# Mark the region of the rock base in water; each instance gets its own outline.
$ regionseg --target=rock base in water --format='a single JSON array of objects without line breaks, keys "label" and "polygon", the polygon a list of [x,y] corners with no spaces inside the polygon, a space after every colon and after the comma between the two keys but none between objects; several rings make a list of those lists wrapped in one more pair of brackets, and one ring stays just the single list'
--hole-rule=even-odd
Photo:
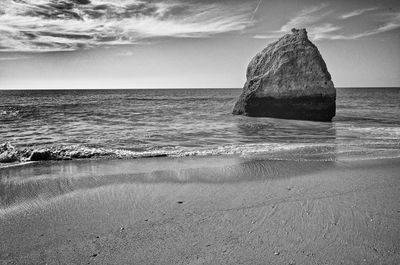
[{"label": "rock base in water", "polygon": [[303,96],[305,97],[291,98],[280,98],[280,99],[268,97],[259,98],[255,97],[248,99],[246,105],[242,105],[241,107],[235,107],[233,114],[240,115],[245,115],[255,117],[271,117],[285,119],[310,120],[313,121],[331,121],[335,115],[336,109],[335,98],[319,96]]}]

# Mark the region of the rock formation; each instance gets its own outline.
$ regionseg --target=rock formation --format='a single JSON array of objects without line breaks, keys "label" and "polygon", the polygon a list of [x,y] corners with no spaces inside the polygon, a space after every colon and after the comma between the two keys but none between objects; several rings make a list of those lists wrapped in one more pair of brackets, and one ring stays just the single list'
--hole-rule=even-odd
[{"label": "rock formation", "polygon": [[311,120],[318,121],[330,121],[335,116],[336,108],[335,102],[336,98],[336,91],[325,63],[316,46],[309,40],[305,29],[292,29],[292,34],[288,34],[268,46],[254,57],[251,61],[247,69],[247,80],[244,86],[243,91],[233,110],[233,114],[244,115],[258,117],[271,117],[289,119]]}]

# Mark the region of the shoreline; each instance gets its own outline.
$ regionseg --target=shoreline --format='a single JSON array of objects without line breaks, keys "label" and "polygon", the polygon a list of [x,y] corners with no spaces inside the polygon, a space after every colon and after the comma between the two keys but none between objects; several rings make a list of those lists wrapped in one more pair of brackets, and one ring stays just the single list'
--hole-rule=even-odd
[{"label": "shoreline", "polygon": [[0,237],[6,239],[0,243],[0,264],[16,263],[21,264],[42,263],[55,264],[235,264],[394,264],[400,261],[400,201],[398,197],[400,184],[400,158],[391,159],[352,161],[268,161],[261,157],[247,158],[226,156],[212,157],[157,158],[132,160],[80,160],[31,164],[22,167],[2,168],[0,172],[7,172],[7,176],[1,178],[0,189],[14,191],[14,197],[4,192],[0,214]]},{"label": "shoreline", "polygon": [[[127,150],[123,150],[117,149],[112,151],[100,148],[92,148],[94,150],[99,150],[105,153],[100,155],[96,154],[86,154],[71,158],[60,157],[31,160],[27,159],[13,162],[0,162],[0,171],[9,168],[18,168],[33,165],[60,163],[80,163],[84,161],[130,161],[146,159],[177,159],[226,158],[251,159],[252,158],[259,159],[263,159],[267,161],[306,162],[339,162],[362,161],[367,161],[393,159],[400,159],[400,155],[397,150],[391,151],[387,149],[384,156],[382,152],[379,157],[377,152],[367,153],[364,151],[346,150],[339,152],[334,149],[336,144],[317,144],[303,143],[302,145],[285,148],[271,152],[270,150],[247,150],[245,145],[241,145],[237,146],[238,150],[221,152],[221,150],[205,150],[174,152],[169,153],[156,151],[146,152],[134,152]],[[308,148],[331,148],[331,153],[320,152],[309,156],[301,156],[301,151]],[[289,155],[289,151],[296,152],[295,156]],[[38,149],[41,151],[51,149]],[[301,157],[296,159],[295,157],[300,155]],[[228,150],[228,146],[224,147]],[[286,151],[288,154],[284,154]]]}]

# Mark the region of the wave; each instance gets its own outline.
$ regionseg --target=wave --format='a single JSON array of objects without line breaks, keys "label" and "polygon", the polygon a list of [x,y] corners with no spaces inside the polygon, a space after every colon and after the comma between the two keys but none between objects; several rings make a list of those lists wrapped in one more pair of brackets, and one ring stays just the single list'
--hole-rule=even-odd
[{"label": "wave", "polygon": [[20,112],[19,110],[5,110],[1,111],[0,109],[0,121],[12,119],[14,119],[19,116]]},{"label": "wave", "polygon": [[160,154],[146,154],[138,155],[137,152],[122,150],[116,150],[100,148],[94,148],[76,145],[66,146],[53,146],[45,148],[27,148],[17,149],[9,143],[0,145],[0,163],[8,163],[19,162],[34,161],[57,160],[65,160],[78,159],[102,157],[114,157],[116,158],[133,157],[158,156]]},{"label": "wave", "polygon": [[223,155],[234,155],[236,154],[243,155],[268,152],[273,153],[286,151],[305,148],[322,147],[321,145],[305,144],[283,144],[279,143],[259,144],[230,145],[202,148],[186,148],[182,147],[172,148],[161,148],[156,150],[140,151],[135,151],[119,149],[97,148],[80,145],[58,146],[54,146],[43,148],[25,148],[19,149],[8,143],[0,145],[0,163],[8,163],[34,161],[57,160],[64,160],[108,157],[121,159],[126,158],[164,157],[202,156]]},{"label": "wave", "polygon": [[365,147],[344,145],[340,145],[335,143],[279,143],[245,144],[191,148],[187,147],[166,147],[153,150],[137,151],[94,147],[90,147],[79,145],[56,146],[32,148],[17,148],[8,143],[0,145],[0,167],[5,167],[25,164],[39,161],[85,159],[129,159],[163,157],[209,156],[237,155],[243,157],[260,155],[264,158],[271,160],[310,161],[362,160],[367,159],[400,157],[400,150],[393,150],[373,149]]},{"label": "wave", "polygon": [[387,135],[391,136],[396,137],[397,140],[400,135],[400,127],[378,127],[374,126],[376,127],[350,127],[346,128],[347,130],[352,131],[363,134],[383,135]]}]

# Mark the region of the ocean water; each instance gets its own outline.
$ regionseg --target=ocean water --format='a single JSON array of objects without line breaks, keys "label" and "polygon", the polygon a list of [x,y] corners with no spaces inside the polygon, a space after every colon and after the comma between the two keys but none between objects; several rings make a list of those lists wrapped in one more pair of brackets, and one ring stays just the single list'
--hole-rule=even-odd
[{"label": "ocean water", "polygon": [[0,91],[0,144],[9,143],[18,150],[49,150],[52,154],[51,159],[87,158],[130,158],[164,156],[238,155],[243,156],[261,155],[265,158],[277,160],[325,160],[330,161],[352,159],[370,159],[400,156],[400,88],[338,88],[337,93],[337,114],[333,121],[328,123],[267,118],[256,118],[232,115],[231,110],[242,89],[168,89],[126,90],[14,90]]}]

